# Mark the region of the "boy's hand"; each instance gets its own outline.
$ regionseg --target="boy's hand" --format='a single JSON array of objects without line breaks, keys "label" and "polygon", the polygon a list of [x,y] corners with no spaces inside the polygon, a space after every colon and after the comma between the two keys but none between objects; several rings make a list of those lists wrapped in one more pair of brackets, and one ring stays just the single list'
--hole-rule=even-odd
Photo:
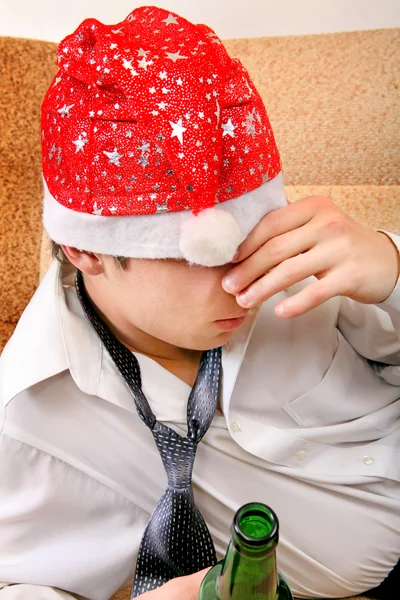
[{"label": "boy's hand", "polygon": [[147,600],[197,600],[201,583],[209,568],[203,570],[188,576],[179,577],[171,580],[157,589],[146,593],[139,596],[140,599]]},{"label": "boy's hand", "polygon": [[[238,304],[249,308],[263,302],[275,294],[314,274],[318,281],[309,285],[304,290],[275,306],[275,313],[281,317],[293,317],[304,313],[335,296],[347,296],[359,302],[369,304],[382,302],[391,294],[397,282],[400,266],[399,254],[393,242],[383,233],[372,230],[358,223],[336,206],[330,198],[319,196],[309,196],[268,214],[262,219],[239,248],[239,253],[233,262],[241,262],[228,272],[223,280],[223,289],[236,295]],[[234,287],[228,287],[225,278],[234,274]],[[246,291],[249,296],[249,303],[244,298]]]}]

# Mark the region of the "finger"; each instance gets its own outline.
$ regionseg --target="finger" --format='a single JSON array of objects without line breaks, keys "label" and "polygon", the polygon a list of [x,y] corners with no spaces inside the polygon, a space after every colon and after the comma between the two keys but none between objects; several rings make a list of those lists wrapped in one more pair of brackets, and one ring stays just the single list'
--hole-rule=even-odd
[{"label": "finger", "polygon": [[331,298],[343,294],[338,294],[343,278],[343,274],[341,270],[337,272],[332,272],[314,283],[309,285],[292,297],[281,302],[275,307],[275,314],[282,318],[289,318],[301,315],[317,307]]},{"label": "finger", "polygon": [[222,283],[225,290],[230,293],[238,293],[272,269],[284,261],[290,258],[306,252],[316,245],[318,238],[318,233],[315,228],[311,223],[307,224],[297,229],[273,238],[265,243],[255,252],[237,266],[226,273],[223,279]]},{"label": "finger", "polygon": [[239,246],[238,253],[233,262],[240,262],[252,254],[262,245],[267,241],[272,238],[302,226],[309,222],[321,207],[321,204],[327,201],[332,202],[328,198],[316,196],[311,196],[299,200],[282,208],[270,212],[255,226],[243,243]]},{"label": "finger", "polygon": [[331,249],[330,244],[319,244],[319,245],[305,253],[287,260],[283,262],[271,271],[252,284],[249,288],[236,297],[238,304],[243,307],[250,308],[263,302],[274,295],[307,278],[318,273],[327,272],[333,267],[335,259]]}]

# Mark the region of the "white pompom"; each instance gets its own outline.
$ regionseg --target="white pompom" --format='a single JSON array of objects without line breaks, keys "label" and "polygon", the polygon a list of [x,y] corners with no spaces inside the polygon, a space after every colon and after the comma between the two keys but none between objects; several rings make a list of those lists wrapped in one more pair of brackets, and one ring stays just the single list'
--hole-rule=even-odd
[{"label": "white pompom", "polygon": [[200,212],[197,216],[192,215],[182,223],[179,245],[180,250],[185,258],[188,262],[210,267],[223,265],[231,261],[238,247],[242,240],[242,234],[237,221],[233,215],[226,211],[213,208],[209,208]]}]

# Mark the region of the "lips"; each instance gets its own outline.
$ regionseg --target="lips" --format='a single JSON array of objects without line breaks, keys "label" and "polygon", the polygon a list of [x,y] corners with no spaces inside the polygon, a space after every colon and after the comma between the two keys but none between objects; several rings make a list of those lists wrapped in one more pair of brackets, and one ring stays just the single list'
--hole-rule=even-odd
[{"label": "lips", "polygon": [[238,315],[227,317],[222,318],[224,319],[219,319],[216,321],[223,321],[228,320],[237,319],[245,317],[248,313],[248,311],[245,312]]}]

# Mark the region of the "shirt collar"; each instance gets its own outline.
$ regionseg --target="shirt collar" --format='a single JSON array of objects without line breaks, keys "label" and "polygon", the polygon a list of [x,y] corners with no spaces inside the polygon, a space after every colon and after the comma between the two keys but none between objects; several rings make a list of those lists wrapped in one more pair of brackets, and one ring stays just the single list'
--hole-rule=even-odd
[{"label": "shirt collar", "polygon": [[60,316],[56,299],[60,293],[61,285],[58,278],[59,264],[54,261],[21,316],[11,337],[2,352],[0,362],[0,397],[6,406],[11,399],[25,389],[68,368],[63,340],[60,334]]},{"label": "shirt collar", "polygon": [[[49,269],[21,317],[11,338],[2,353],[0,363],[0,393],[6,406],[19,393],[37,383],[68,369],[77,386],[86,394],[95,395],[120,407],[132,411],[136,410],[131,393],[98,336],[86,319],[75,290],[76,267],[69,264],[60,264],[55,258]],[[143,390],[159,421],[186,420],[186,403],[191,387],[148,357],[135,353],[141,367]],[[235,332],[227,346],[223,348],[222,361],[222,406],[225,414],[228,408],[229,401],[255,322],[259,309],[253,309],[242,326]],[[163,389],[163,402],[159,401],[159,388]]]}]

